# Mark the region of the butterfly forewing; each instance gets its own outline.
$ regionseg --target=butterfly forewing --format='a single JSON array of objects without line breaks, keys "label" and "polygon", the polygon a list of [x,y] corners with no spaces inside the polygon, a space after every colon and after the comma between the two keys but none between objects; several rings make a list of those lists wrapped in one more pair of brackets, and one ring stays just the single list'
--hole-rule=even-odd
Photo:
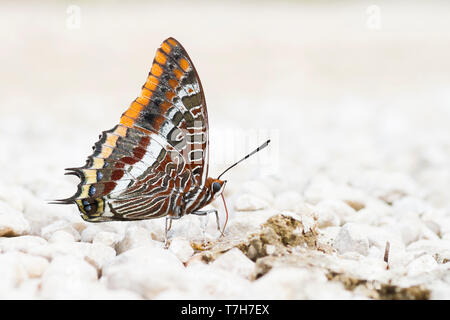
[{"label": "butterfly forewing", "polygon": [[118,125],[102,134],[99,141],[95,144],[94,151],[84,167],[68,169],[70,174],[75,174],[81,178],[77,193],[72,197],[62,201],[68,203],[77,203],[84,219],[95,221],[145,219],[186,214],[204,188],[208,169],[208,121],[205,99],[200,80],[193,64],[184,48],[173,37],[164,41],[156,53],[151,70],[139,96],[123,114]]}]

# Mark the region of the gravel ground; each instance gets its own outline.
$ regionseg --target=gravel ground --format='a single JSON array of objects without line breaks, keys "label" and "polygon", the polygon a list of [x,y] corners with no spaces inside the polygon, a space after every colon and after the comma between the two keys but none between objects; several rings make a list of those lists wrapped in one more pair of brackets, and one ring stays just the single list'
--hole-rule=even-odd
[{"label": "gravel ground", "polygon": [[[450,299],[450,127],[449,58],[450,22],[447,16],[449,4],[443,1],[432,4],[351,1],[341,2],[229,3],[163,4],[138,2],[111,5],[101,1],[89,4],[82,2],[74,7],[57,3],[3,3],[0,15],[1,61],[0,90],[0,164],[2,169],[0,185],[0,299],[426,299]],[[70,196],[76,190],[77,178],[64,176],[64,168],[83,165],[99,133],[114,126],[143,85],[156,49],[167,36],[174,36],[185,46],[199,71],[207,97],[211,135],[210,175],[216,176],[228,165],[269,137],[273,140],[269,148],[227,173],[226,199],[231,214],[224,237],[220,239],[213,217],[188,216],[173,223],[169,250],[163,249],[164,220],[92,224],[82,221],[75,206],[48,205],[46,201]],[[224,223],[223,205],[218,200],[211,205],[219,209]],[[390,245],[388,263],[385,258],[386,242]]]}]

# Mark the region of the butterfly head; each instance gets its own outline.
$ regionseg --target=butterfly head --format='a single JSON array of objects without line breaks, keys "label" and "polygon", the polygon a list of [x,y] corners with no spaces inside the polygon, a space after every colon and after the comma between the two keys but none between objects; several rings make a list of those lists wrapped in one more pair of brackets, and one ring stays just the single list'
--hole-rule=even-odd
[{"label": "butterfly head", "polygon": [[211,200],[212,200],[218,197],[223,192],[227,181],[225,180],[221,180],[212,178],[208,178],[207,181],[206,185],[208,189],[211,196]]}]

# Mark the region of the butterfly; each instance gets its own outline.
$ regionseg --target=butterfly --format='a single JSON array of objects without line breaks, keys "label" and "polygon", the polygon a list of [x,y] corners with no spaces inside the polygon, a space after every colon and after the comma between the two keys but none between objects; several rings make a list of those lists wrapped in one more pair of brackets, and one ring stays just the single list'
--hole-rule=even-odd
[{"label": "butterfly", "polygon": [[[220,232],[217,210],[200,210],[221,195],[226,209],[225,201],[222,194],[227,181],[208,177],[209,139],[208,116],[204,92],[197,72],[192,61],[181,44],[173,38],[167,38],[158,48],[150,71],[140,94],[122,115],[119,124],[108,130],[102,132],[84,166],[76,168],[68,168],[66,174],[74,175],[80,178],[76,193],[71,197],[53,202],[60,204],[76,204],[83,219],[89,222],[121,221],[140,220],[166,217],[166,241],[172,219],[178,219],[188,214],[204,215],[215,212],[218,228]],[[267,145],[268,141],[241,161],[263,148]],[[240,161],[225,170],[223,174]]]}]

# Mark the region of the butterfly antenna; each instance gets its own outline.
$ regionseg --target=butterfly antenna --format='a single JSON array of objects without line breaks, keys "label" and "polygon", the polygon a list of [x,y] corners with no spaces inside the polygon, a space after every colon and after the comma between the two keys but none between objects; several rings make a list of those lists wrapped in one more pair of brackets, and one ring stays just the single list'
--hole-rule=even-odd
[{"label": "butterfly antenna", "polygon": [[234,167],[254,154],[258,152],[266,147],[267,147],[270,142],[270,140],[268,140],[256,149],[250,153],[240,160],[235,163],[229,167],[223,172],[221,173],[217,179],[220,179],[220,177],[232,168]]}]

